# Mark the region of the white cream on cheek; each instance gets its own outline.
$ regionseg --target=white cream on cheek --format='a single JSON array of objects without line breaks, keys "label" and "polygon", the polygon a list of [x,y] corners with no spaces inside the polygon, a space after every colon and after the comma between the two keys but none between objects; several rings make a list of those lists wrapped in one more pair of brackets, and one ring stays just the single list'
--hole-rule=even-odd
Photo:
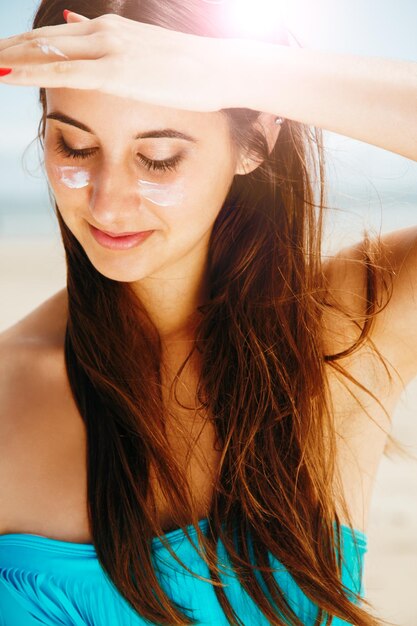
[{"label": "white cream on cheek", "polygon": [[[142,179],[138,179],[138,184],[141,196],[145,199],[159,206],[164,207],[178,205],[184,198],[184,190],[181,181],[170,184],[160,184]],[[87,169],[74,166],[58,166],[52,165],[59,182],[70,189],[80,189],[89,185],[91,181],[90,173]]]},{"label": "white cream on cheek", "polygon": [[86,169],[74,166],[53,166],[53,170],[54,169],[60,183],[64,185],[70,189],[78,189],[86,187],[90,182],[90,172]]},{"label": "white cream on cheek", "polygon": [[179,204],[184,198],[184,189],[181,181],[170,184],[160,184],[140,179],[139,178],[138,184],[142,197],[159,206],[165,207]]}]

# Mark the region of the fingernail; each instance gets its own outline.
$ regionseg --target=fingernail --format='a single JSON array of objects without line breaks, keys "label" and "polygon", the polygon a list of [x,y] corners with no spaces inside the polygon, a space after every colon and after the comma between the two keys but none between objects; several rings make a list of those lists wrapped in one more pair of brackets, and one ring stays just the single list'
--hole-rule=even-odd
[{"label": "fingernail", "polygon": [[66,9],[66,10],[63,11],[63,15],[65,20],[67,20],[68,13],[70,13],[70,11]]},{"label": "fingernail", "polygon": [[8,68],[0,68],[0,77],[11,73],[12,71],[12,69]]}]

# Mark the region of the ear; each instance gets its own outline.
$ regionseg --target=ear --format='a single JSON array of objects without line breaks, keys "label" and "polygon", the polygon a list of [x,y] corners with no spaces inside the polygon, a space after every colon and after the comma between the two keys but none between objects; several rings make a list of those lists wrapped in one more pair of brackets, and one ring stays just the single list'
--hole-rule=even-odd
[{"label": "ear", "polygon": [[[277,115],[263,112],[258,117],[254,125],[259,125],[265,136],[268,144],[268,154],[271,154],[280,133],[281,125],[276,124]],[[247,154],[241,154],[236,167],[235,175],[244,175],[250,173],[256,169],[263,162]]]}]

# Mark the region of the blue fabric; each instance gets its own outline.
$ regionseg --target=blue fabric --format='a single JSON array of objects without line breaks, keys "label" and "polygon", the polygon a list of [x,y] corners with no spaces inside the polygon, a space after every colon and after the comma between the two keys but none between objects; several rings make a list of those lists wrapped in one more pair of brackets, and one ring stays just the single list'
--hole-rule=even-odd
[{"label": "blue fabric", "polygon": [[[137,615],[107,577],[99,562],[93,545],[67,542],[32,534],[12,533],[0,535],[0,626],[56,626],[140,626],[151,623]],[[211,584],[197,579],[179,565],[159,538],[154,538],[152,554],[160,582],[171,598],[188,609],[188,613],[202,625],[229,626]],[[364,555],[367,551],[367,536],[359,530],[355,530],[356,542],[348,526],[342,526],[341,547],[343,559],[342,580],[347,587],[363,595],[364,588],[361,576]],[[284,567],[271,556],[271,564],[276,570],[275,575],[290,604],[302,622],[308,626],[313,625],[318,610],[304,594]],[[228,573],[223,575],[223,581],[228,582],[226,593],[234,608],[246,626],[265,626],[269,623],[239,584],[236,577]],[[209,569],[181,528],[165,534],[173,550],[193,572],[209,579]],[[223,563],[229,563],[223,544],[218,542],[218,553]],[[198,534],[193,525],[187,529],[195,542]],[[334,617],[333,626],[346,626],[347,622]],[[208,520],[200,520],[200,529],[206,533]]]}]

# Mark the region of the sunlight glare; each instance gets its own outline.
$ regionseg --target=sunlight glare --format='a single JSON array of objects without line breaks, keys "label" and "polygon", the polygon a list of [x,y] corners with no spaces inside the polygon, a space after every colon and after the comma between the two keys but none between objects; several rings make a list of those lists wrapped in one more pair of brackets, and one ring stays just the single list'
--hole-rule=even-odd
[{"label": "sunlight glare", "polygon": [[268,33],[282,23],[284,18],[284,10],[285,0],[230,0],[228,9],[229,19],[233,22],[236,29],[244,35],[261,36]]}]

